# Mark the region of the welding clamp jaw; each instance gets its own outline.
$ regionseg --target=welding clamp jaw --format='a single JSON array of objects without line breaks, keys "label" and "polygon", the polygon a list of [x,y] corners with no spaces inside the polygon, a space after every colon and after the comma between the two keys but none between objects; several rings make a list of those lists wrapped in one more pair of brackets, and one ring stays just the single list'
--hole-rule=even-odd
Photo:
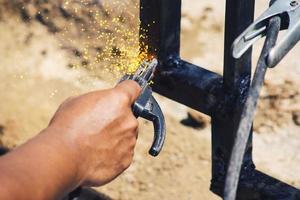
[{"label": "welding clamp jaw", "polygon": [[157,156],[160,152],[163,146],[166,134],[165,121],[164,116],[159,105],[155,99],[152,95],[152,89],[149,85],[149,83],[152,79],[156,68],[158,63],[157,59],[153,59],[153,60],[149,62],[147,61],[143,62],[134,74],[130,75],[125,75],[119,82],[119,83],[125,80],[132,80],[136,82],[141,86],[142,90],[140,95],[137,99],[132,106],[132,111],[136,118],[141,117],[145,119],[153,122],[154,130],[154,139],[151,147],[148,153],[153,156]]},{"label": "welding clamp jaw", "polygon": [[267,32],[267,27],[271,18],[279,16],[281,20],[281,30],[287,30],[285,34],[282,38],[269,52],[266,58],[266,62],[269,67],[273,67],[277,65],[283,58],[297,43],[300,39],[300,0],[272,0],[269,8],[256,20],[238,37],[237,37],[232,46],[232,56],[235,58],[239,58],[259,39],[265,36]]}]

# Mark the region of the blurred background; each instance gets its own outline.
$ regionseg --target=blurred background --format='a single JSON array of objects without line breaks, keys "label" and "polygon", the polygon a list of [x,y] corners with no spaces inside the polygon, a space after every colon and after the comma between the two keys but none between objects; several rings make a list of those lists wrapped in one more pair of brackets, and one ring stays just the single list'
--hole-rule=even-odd
[{"label": "blurred background", "polygon": [[[93,90],[112,87],[121,75],[135,68],[139,60],[138,56],[139,0],[0,0],[0,92],[0,146],[14,148],[23,143],[46,127],[51,117],[60,103],[68,97]],[[141,120],[139,139],[133,164],[126,172],[110,184],[97,189],[113,199],[127,200],[170,199],[221,199],[209,191],[211,171],[210,154],[211,149],[210,126],[210,118],[204,115],[156,94],[166,118],[167,128],[167,139],[163,152],[156,158],[150,157],[147,152],[152,140],[152,124]],[[261,96],[254,124],[254,160],[258,169],[299,188],[300,184],[300,64],[299,56],[300,52],[299,45],[274,69],[269,70]],[[183,0],[182,13],[181,54],[183,58],[195,64],[203,66],[222,74],[225,2],[221,1],[200,0]],[[268,2],[257,1],[256,17],[267,8]],[[254,49],[253,61],[255,62],[259,54],[262,43],[260,42]]]}]

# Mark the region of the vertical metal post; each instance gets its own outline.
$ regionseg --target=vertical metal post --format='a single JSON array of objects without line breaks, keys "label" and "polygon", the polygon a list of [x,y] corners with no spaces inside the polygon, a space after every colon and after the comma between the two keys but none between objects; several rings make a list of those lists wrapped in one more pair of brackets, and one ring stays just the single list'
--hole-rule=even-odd
[{"label": "vertical metal post", "polygon": [[141,40],[142,48],[148,48],[148,52],[157,56],[160,61],[166,60],[170,57],[179,57],[180,39],[181,12],[181,0],[141,0],[140,5],[141,13],[140,11],[141,25]]},{"label": "vertical metal post", "polygon": [[141,52],[146,52],[152,55],[153,55],[157,56],[157,52],[159,48],[160,34],[160,5],[159,0],[140,0],[140,44]]},{"label": "vertical metal post", "polygon": [[[231,55],[231,46],[234,40],[246,27],[252,23],[254,15],[254,0],[226,0],[225,32],[224,53],[224,73],[223,80],[224,84],[223,86],[224,102],[230,102],[231,105],[225,105],[221,106],[226,110],[221,116],[217,113],[212,115],[212,179],[211,190],[220,195],[222,195],[226,172],[227,167],[235,137],[235,132],[237,125],[239,122],[239,117],[244,98],[247,93],[249,87],[251,75],[251,50],[248,51],[243,57],[236,61]],[[248,145],[247,152],[245,156],[245,164],[253,168],[252,157],[252,133]]]}]

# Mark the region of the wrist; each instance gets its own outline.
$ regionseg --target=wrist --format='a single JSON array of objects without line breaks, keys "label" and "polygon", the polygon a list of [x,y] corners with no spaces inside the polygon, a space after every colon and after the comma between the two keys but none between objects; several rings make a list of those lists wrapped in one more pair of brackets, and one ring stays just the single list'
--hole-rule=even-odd
[{"label": "wrist", "polygon": [[[64,136],[65,134],[49,127],[41,132],[38,136],[32,139],[1,158],[0,167],[2,174],[1,178],[3,185],[3,187],[18,199],[27,195],[30,194],[38,199],[59,199],[76,188],[81,184],[84,175],[79,167],[79,161],[77,152],[71,142]],[[21,184],[23,186],[21,191],[19,188]],[[0,194],[0,198],[4,196]]]}]

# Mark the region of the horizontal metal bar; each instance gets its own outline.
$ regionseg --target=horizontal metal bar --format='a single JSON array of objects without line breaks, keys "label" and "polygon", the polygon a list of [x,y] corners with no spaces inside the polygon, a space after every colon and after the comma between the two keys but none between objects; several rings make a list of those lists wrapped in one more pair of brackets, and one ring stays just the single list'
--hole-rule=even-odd
[{"label": "horizontal metal bar", "polygon": [[[241,174],[241,178],[239,182],[238,190],[236,199],[241,200],[300,200],[300,190],[279,180],[272,177],[257,170],[251,169],[245,171]],[[216,183],[212,183],[211,188],[213,192],[223,197],[223,184],[218,183],[218,185],[213,185]]]},{"label": "horizontal metal bar", "polygon": [[173,100],[192,108],[209,115],[212,115],[220,98],[217,98],[218,93],[222,90],[222,76],[218,74],[197,66],[182,60],[178,59],[169,59],[169,61],[161,63],[162,66],[158,68],[159,70],[155,77],[154,83],[153,87],[154,91]]}]

